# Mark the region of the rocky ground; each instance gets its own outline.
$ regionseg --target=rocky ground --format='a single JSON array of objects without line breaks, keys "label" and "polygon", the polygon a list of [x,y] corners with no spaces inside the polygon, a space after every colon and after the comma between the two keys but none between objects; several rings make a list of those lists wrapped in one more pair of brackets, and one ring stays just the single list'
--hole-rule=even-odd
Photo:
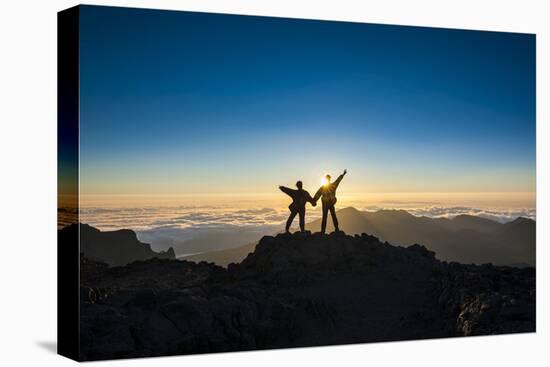
[{"label": "rocky ground", "polygon": [[396,247],[365,234],[352,237],[341,233],[327,235],[297,234],[263,238],[252,253],[240,264],[232,264],[226,269],[213,264],[161,259],[136,262],[122,267],[109,267],[83,258],[81,262],[81,359],[86,360],[261,349],[334,344],[523,332],[535,332],[535,270],[531,268],[496,267],[489,264],[480,266],[441,262],[423,246]]}]

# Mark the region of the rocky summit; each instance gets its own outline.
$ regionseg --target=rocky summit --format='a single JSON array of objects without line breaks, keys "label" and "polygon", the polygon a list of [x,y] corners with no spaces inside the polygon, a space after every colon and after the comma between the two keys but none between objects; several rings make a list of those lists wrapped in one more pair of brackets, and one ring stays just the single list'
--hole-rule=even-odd
[{"label": "rocky summit", "polygon": [[439,262],[434,253],[419,244],[406,247],[393,246],[367,234],[348,236],[343,233],[323,234],[297,233],[263,237],[252,252],[240,264],[230,264],[226,269],[213,264],[154,258],[118,267],[110,267],[83,257],[81,261],[81,359],[87,360],[308,346],[523,332],[535,332],[535,269]]}]

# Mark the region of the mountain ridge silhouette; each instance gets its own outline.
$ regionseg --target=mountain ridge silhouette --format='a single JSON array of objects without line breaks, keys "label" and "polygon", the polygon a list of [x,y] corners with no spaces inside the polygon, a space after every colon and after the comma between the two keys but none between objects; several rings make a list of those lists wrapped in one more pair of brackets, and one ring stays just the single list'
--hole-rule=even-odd
[{"label": "mountain ridge silhouette", "polygon": [[[354,234],[369,233],[393,244],[407,246],[419,242],[436,253],[439,259],[464,263],[473,263],[477,264],[490,263],[498,265],[521,264],[534,266],[536,262],[536,222],[530,219],[521,217],[504,224],[483,217],[468,215],[460,215],[453,218],[430,218],[425,216],[417,217],[404,210],[382,210],[374,212],[362,212],[351,206],[337,211],[341,229],[347,233]],[[193,261],[210,261],[226,267],[230,262],[239,262],[247,254],[254,250],[254,242],[238,247],[194,255],[184,258]],[[320,219],[306,224],[306,229],[316,232],[320,230]],[[328,223],[328,229],[333,230],[332,224]]]},{"label": "mountain ridge silhouette", "polygon": [[70,239],[64,241],[61,237],[62,243],[70,243],[71,238],[79,238],[73,235],[79,231],[80,245],[80,251],[81,255],[89,259],[105,263],[111,266],[121,266],[135,261],[153,258],[176,259],[174,249],[170,247],[167,251],[156,252],[151,249],[151,245],[139,241],[135,231],[128,229],[122,229],[114,231],[102,231],[87,224],[73,224],[58,230],[58,236]]}]

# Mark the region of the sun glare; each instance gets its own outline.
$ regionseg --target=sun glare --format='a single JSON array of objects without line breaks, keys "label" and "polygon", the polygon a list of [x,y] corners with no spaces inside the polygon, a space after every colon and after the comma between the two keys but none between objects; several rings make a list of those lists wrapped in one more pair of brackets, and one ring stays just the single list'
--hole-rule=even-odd
[{"label": "sun glare", "polygon": [[323,176],[321,179],[321,185],[323,185],[323,186],[327,184],[328,182],[327,178]]}]

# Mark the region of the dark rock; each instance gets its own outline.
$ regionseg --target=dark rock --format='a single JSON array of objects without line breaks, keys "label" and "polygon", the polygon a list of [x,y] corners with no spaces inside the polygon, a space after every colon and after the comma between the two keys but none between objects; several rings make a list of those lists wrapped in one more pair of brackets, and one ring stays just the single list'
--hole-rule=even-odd
[{"label": "dark rock", "polygon": [[488,265],[480,266],[441,262],[421,244],[403,248],[380,242],[376,237],[364,234],[352,237],[341,233],[328,235],[297,233],[263,237],[255,248],[240,264],[232,264],[226,269],[213,264],[153,258],[119,267],[104,267],[84,258],[81,276],[81,326],[82,358],[87,359],[151,356],[349,343],[535,331],[535,272],[533,268],[517,268]]},{"label": "dark rock", "polygon": [[431,258],[435,258],[435,252],[431,251],[430,251],[424,246],[422,246],[418,244],[414,244],[410,246],[407,248],[411,251],[414,251],[419,254],[423,256]]},{"label": "dark rock", "polygon": [[97,297],[96,293],[92,288],[84,286],[80,286],[80,300],[81,302],[90,303],[95,303],[97,299]]}]

